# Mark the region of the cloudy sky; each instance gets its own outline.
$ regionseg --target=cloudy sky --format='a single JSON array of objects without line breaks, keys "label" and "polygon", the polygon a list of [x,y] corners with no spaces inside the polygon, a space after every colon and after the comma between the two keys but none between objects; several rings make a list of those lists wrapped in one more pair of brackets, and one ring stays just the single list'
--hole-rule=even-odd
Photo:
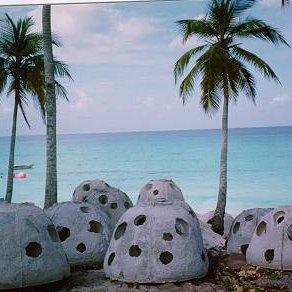
[{"label": "cloudy sky", "polygon": [[[174,84],[173,65],[182,53],[201,42],[195,38],[184,47],[181,43],[181,38],[175,23],[177,20],[194,18],[202,16],[206,8],[206,1],[188,1],[183,0],[171,2],[127,3],[105,4],[83,4],[59,5],[52,7],[52,24],[54,33],[62,40],[63,47],[53,52],[69,65],[74,82],[62,81],[69,93],[70,103],[58,100],[58,133],[78,133],[186,129],[220,128],[220,111],[211,117],[205,115],[199,104],[200,92],[198,86],[191,99],[183,106],[178,94],[178,87]],[[285,47],[277,47],[255,40],[243,43],[245,47],[258,54],[272,66],[282,82],[282,86],[265,80],[255,72],[257,79],[257,105],[255,106],[242,95],[236,104],[232,104],[230,111],[230,127],[252,127],[292,125],[292,50]],[[261,0],[249,13],[280,29],[288,41],[292,45],[292,8],[280,9],[280,0]],[[18,133],[22,135],[37,134],[45,134],[45,127],[32,102],[26,107],[31,125],[30,131],[25,125],[20,116],[18,126]],[[9,135],[12,117],[13,99],[2,94],[0,98],[0,135]],[[36,30],[41,30],[41,6],[36,6],[21,7],[4,7],[0,8],[1,18],[5,11],[15,18],[33,15],[36,25]]]}]

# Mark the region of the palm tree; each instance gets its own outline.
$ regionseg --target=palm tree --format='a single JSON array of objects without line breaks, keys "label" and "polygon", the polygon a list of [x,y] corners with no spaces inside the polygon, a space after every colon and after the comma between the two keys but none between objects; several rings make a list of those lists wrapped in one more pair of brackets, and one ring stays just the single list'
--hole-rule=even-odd
[{"label": "palm tree", "polygon": [[[8,96],[14,93],[14,106],[9,159],[6,196],[6,201],[11,202],[12,198],[13,188],[14,152],[15,148],[17,124],[17,118],[18,110],[20,110],[27,125],[30,127],[25,110],[25,106],[31,97],[40,110],[43,118],[45,120],[46,105],[45,96],[44,67],[43,38],[41,34],[32,32],[34,23],[31,17],[27,17],[23,19],[19,19],[16,23],[6,14],[0,23],[0,94],[6,90]],[[60,76],[66,76],[71,78],[66,65],[59,61],[54,60],[54,70]],[[60,83],[56,82],[59,94],[66,97],[66,90]],[[58,42],[53,42],[58,46]]]},{"label": "palm tree", "polygon": [[57,161],[56,138],[56,99],[54,81],[54,74],[53,51],[52,45],[51,22],[51,5],[43,5],[42,16],[43,33],[44,41],[44,55],[45,77],[47,109],[47,165],[46,178],[45,201],[44,208],[48,208],[57,202]]},{"label": "palm tree", "polygon": [[270,66],[258,56],[240,46],[243,39],[250,39],[257,38],[271,43],[276,45],[281,43],[288,45],[283,36],[274,28],[262,21],[251,17],[241,18],[243,13],[254,5],[257,0],[210,0],[208,6],[208,11],[205,17],[199,20],[182,20],[177,22],[180,29],[183,35],[183,43],[187,42],[192,36],[196,36],[205,41],[204,44],[196,47],[186,52],[176,63],[174,69],[175,82],[183,76],[191,61],[197,55],[199,55],[193,64],[189,72],[184,78],[181,83],[179,92],[184,104],[188,96],[193,93],[195,79],[199,76],[201,76],[200,86],[201,90],[200,102],[203,108],[206,112],[211,113],[219,109],[221,101],[223,101],[222,126],[222,135],[220,163],[220,171],[219,188],[217,204],[214,216],[209,221],[214,231],[223,235],[224,227],[224,218],[226,202],[227,186],[227,156],[228,134],[228,118],[229,102],[232,100],[236,102],[240,92],[242,92],[255,103],[256,93],[255,79],[247,66],[253,67],[263,74],[264,77],[268,78],[280,83],[278,78]]}]

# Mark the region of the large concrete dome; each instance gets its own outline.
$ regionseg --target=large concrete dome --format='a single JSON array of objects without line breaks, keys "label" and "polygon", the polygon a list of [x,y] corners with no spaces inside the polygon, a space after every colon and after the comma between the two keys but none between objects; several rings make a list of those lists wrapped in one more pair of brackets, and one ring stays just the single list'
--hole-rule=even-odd
[{"label": "large concrete dome", "polygon": [[119,280],[127,282],[152,283],[158,283],[178,281],[182,281],[194,278],[199,278],[205,276],[208,270],[208,258],[204,246],[198,221],[195,214],[183,205],[174,203],[161,199],[146,205],[138,205],[128,210],[120,219],[115,228],[104,262],[104,269],[107,276],[114,280]]},{"label": "large concrete dome", "polygon": [[0,206],[0,232],[1,236],[0,245],[0,289],[11,289],[44,284],[58,281],[69,275],[70,269],[63,249],[53,223],[43,210],[30,203],[18,204],[9,204],[1,201]]}]

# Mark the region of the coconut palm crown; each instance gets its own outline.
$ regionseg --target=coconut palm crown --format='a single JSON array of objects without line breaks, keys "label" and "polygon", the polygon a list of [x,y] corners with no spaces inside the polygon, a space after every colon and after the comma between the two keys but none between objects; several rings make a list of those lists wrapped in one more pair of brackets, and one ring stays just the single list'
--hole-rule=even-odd
[{"label": "coconut palm crown", "polygon": [[[255,79],[250,69],[252,67],[259,71],[265,77],[280,83],[278,77],[269,65],[257,55],[243,48],[240,44],[246,39],[259,39],[276,45],[281,44],[289,45],[279,31],[261,20],[251,17],[245,17],[244,13],[255,4],[256,0],[209,0],[207,14],[201,19],[181,20],[177,22],[179,28],[183,36],[183,42],[185,43],[195,35],[205,43],[189,50],[175,63],[174,70],[175,81],[177,82],[182,78],[179,90],[180,95],[184,103],[193,93],[195,88],[195,80],[200,77],[200,87],[201,91],[200,102],[205,111],[211,113],[219,109],[221,102],[223,102],[222,127],[222,139],[220,163],[220,174],[218,199],[214,217],[209,222],[215,232],[222,234],[224,229],[223,221],[226,203],[227,183],[227,151],[228,129],[228,107],[230,99],[236,101],[241,91],[254,102],[256,97],[256,88]],[[185,73],[189,67],[189,72]]]},{"label": "coconut palm crown", "polygon": [[[17,114],[19,108],[27,125],[30,127],[25,108],[31,98],[39,109],[44,120],[45,120],[46,108],[45,88],[44,67],[43,39],[42,34],[33,32],[34,23],[32,17],[21,18],[16,22],[6,13],[4,17],[0,22],[0,94],[7,93],[8,96],[14,95],[14,105],[12,129],[10,148],[8,172],[7,183],[6,200],[11,203],[13,188],[14,153],[16,136]],[[67,65],[57,60],[54,60],[54,69],[57,76],[71,78]],[[65,89],[57,80],[55,82],[57,94],[67,98],[67,94]],[[54,41],[55,45],[59,46],[60,42]]]}]

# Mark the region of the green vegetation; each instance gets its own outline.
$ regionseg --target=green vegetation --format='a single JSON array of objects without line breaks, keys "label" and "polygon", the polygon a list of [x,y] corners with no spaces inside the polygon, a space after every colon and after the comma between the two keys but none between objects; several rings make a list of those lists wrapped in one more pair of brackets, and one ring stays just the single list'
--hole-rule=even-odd
[{"label": "green vegetation", "polygon": [[247,65],[251,66],[260,72],[265,78],[272,79],[278,83],[281,83],[272,68],[263,60],[258,56],[240,46],[244,39],[259,39],[276,45],[281,44],[288,45],[283,36],[274,28],[270,26],[263,21],[252,17],[243,17],[243,13],[254,5],[257,0],[209,0],[207,15],[201,19],[181,20],[177,22],[183,36],[183,42],[186,43],[191,37],[196,36],[205,43],[186,52],[176,63],[174,69],[175,82],[182,77],[189,66],[194,57],[199,56],[193,63],[189,72],[181,82],[179,92],[184,104],[188,97],[193,94],[195,87],[195,79],[200,76],[201,80],[200,84],[201,92],[200,101],[203,108],[206,112],[211,113],[219,109],[221,102],[223,102],[222,127],[222,138],[220,162],[220,173],[218,199],[214,217],[209,220],[213,230],[219,234],[223,234],[224,228],[224,218],[226,202],[227,188],[227,159],[228,137],[228,117],[229,103],[232,99],[235,103],[241,91],[253,102],[255,102],[256,96],[256,92],[255,79]]},{"label": "green vegetation", "polygon": [[[7,96],[14,95],[14,107],[9,159],[6,196],[6,201],[11,202],[13,190],[13,178],[14,156],[16,138],[17,120],[17,116],[18,110],[20,110],[27,125],[30,127],[25,109],[25,107],[31,99],[40,110],[42,117],[45,122],[46,109],[44,66],[43,39],[41,34],[33,32],[34,23],[32,17],[21,18],[15,23],[9,15],[5,14],[5,18],[0,21],[0,93],[7,93]],[[54,60],[54,68],[56,76],[71,78],[68,70],[67,65],[57,60]],[[59,82],[55,81],[56,91],[58,95],[68,98],[65,88]],[[54,41],[55,45],[60,46],[58,42]]]}]

